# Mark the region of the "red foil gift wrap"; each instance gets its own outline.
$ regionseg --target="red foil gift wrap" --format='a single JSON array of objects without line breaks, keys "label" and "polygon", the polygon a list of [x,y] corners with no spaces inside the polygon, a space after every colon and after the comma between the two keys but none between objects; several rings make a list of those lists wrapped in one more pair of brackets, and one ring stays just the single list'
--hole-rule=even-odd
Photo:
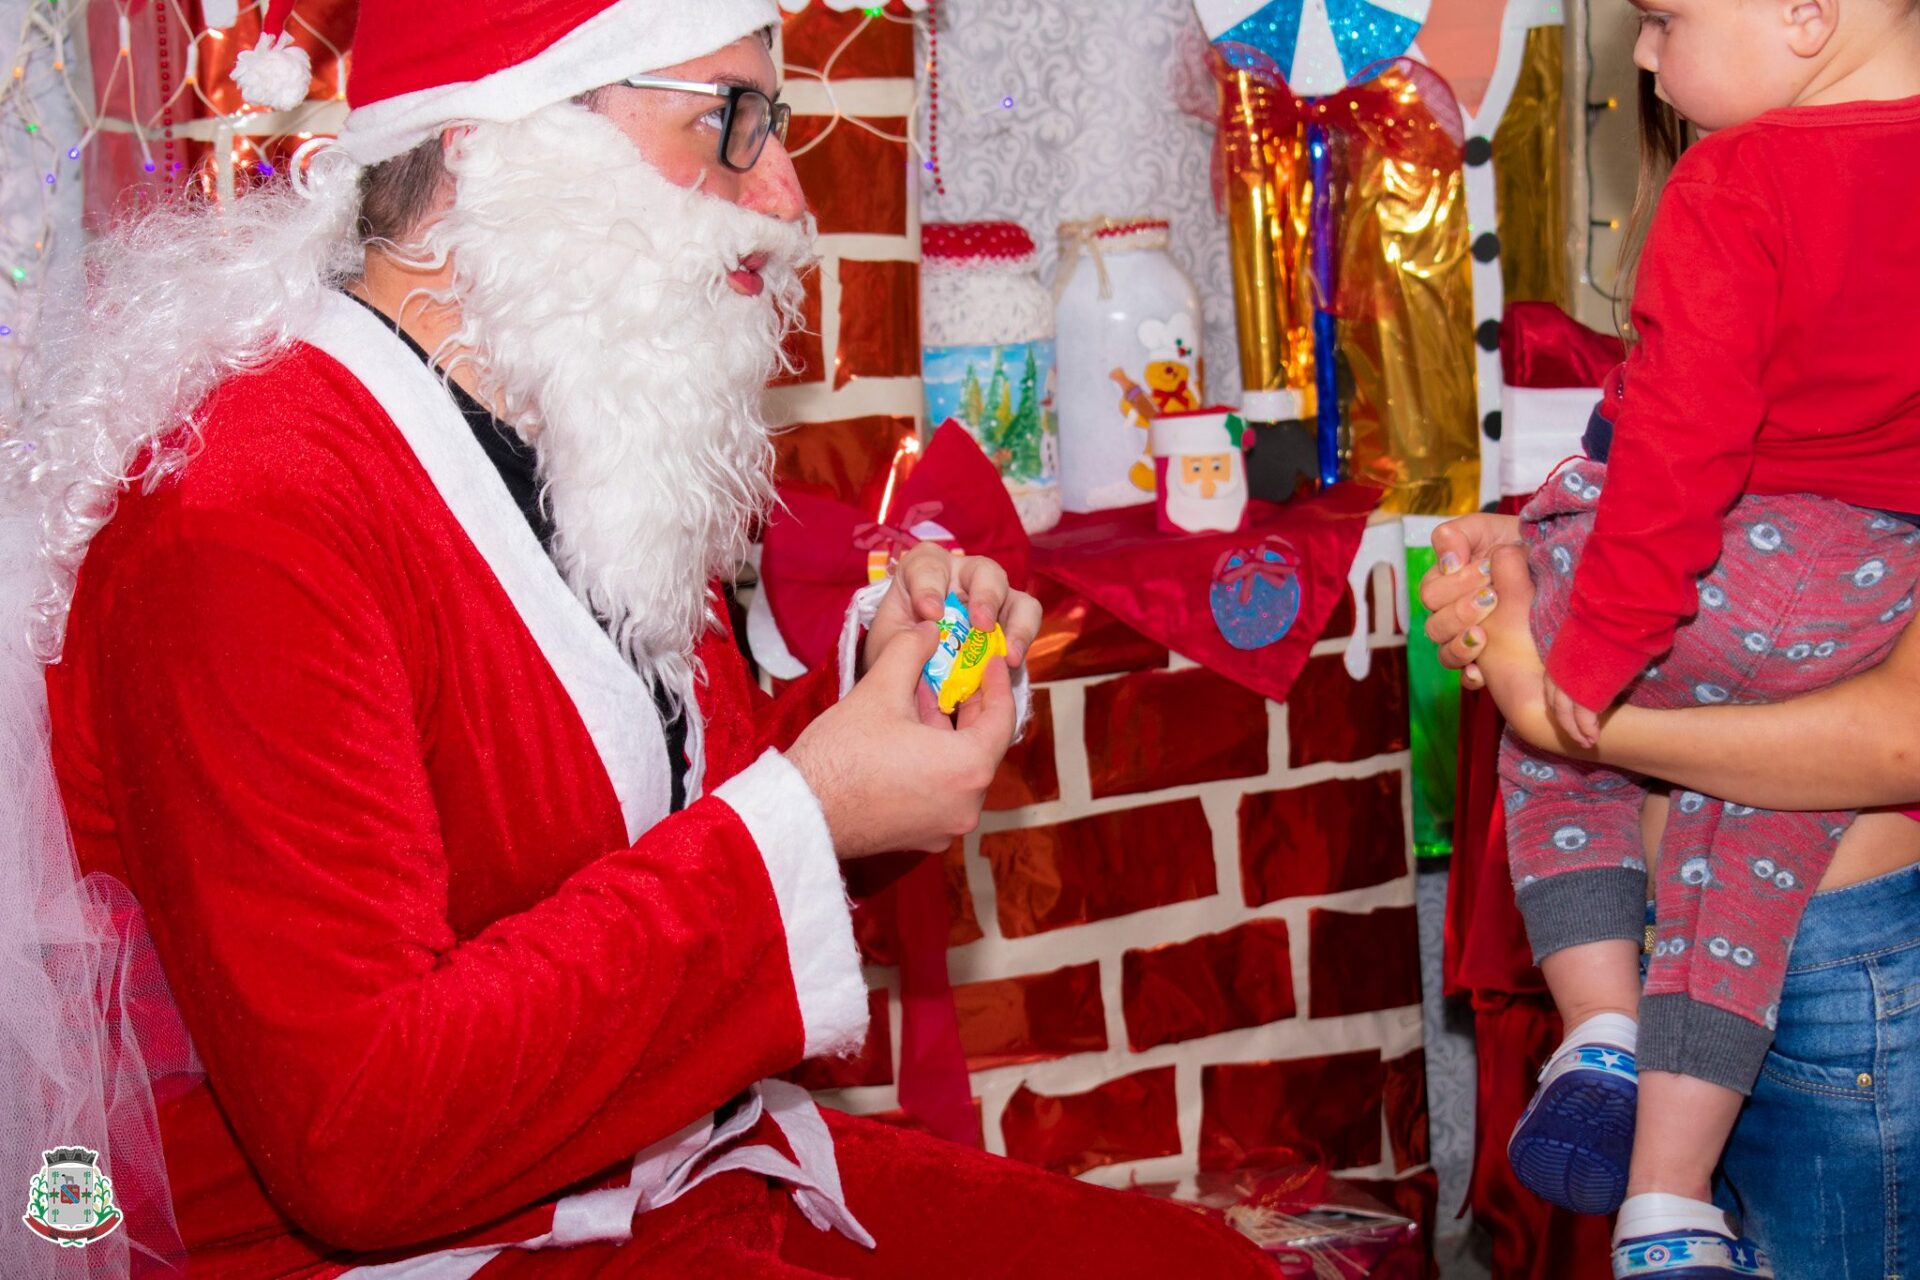
[{"label": "red foil gift wrap", "polygon": [[[911,10],[897,0],[882,6],[871,5],[838,9],[826,3],[812,3],[783,17],[781,51],[785,72],[805,78],[818,78],[831,66],[836,79],[912,77],[914,73],[914,26],[897,20],[911,16]],[[887,16],[874,16],[869,10],[884,7]]]},{"label": "red foil gift wrap", "polygon": [[1401,804],[1402,776],[1395,772],[1354,779],[1336,779],[1290,788],[1249,793],[1241,798],[1238,814],[1241,876],[1246,905],[1253,907],[1288,898],[1327,895],[1388,883],[1407,874],[1407,837]]},{"label": "red foil gift wrap", "polygon": [[1384,1103],[1388,1135],[1396,1170],[1406,1170],[1431,1162],[1431,1153],[1425,1055],[1422,1048],[1386,1063]]},{"label": "red foil gift wrap", "polygon": [[1213,895],[1217,892],[1211,830],[1199,799],[1186,799],[1114,813],[1100,814],[1051,825],[987,833],[981,837],[981,852],[993,869],[1000,931],[1005,938],[1027,937],[1062,928]]},{"label": "red foil gift wrap", "polygon": [[[905,177],[910,163],[904,136],[909,122],[903,118],[877,119],[867,122],[891,136],[885,138],[829,116],[795,115],[790,123],[789,148],[794,154],[794,167],[822,234],[853,234],[906,235],[909,222]],[[901,182],[881,184],[847,180],[847,175],[901,174]],[[911,295],[918,300],[917,267],[909,261],[898,264],[913,271]],[[845,73],[836,65],[836,79]]]},{"label": "red foil gift wrap", "polygon": [[1060,1096],[1041,1095],[1022,1084],[1007,1102],[1000,1119],[1008,1156],[1071,1176],[1096,1167],[1178,1153],[1180,1147],[1174,1067],[1164,1067],[1126,1075],[1082,1093]]},{"label": "red foil gift wrap", "polygon": [[1316,1058],[1212,1065],[1203,1070],[1203,1108],[1200,1138],[1200,1166],[1204,1171],[1303,1163],[1319,1164],[1331,1169],[1367,1167],[1381,1160],[1381,1126],[1384,1068],[1377,1050]]},{"label": "red foil gift wrap", "polygon": [[1108,1042],[1097,964],[1084,964],[1041,973],[955,986],[954,1003],[959,1017],[960,1037],[970,1070],[987,1070],[996,1067],[1106,1049]]},{"label": "red foil gift wrap", "polygon": [[1146,1184],[1132,1190],[1186,1205],[1240,1231],[1270,1255],[1280,1276],[1302,1280],[1425,1280],[1429,1269],[1427,1237],[1419,1221],[1373,1197],[1371,1185],[1327,1176],[1323,1167],[1296,1164],[1288,1167],[1201,1174],[1189,1184]]},{"label": "red foil gift wrap", "polygon": [[1123,959],[1122,995],[1130,1049],[1139,1053],[1149,1048],[1293,1017],[1297,1012],[1293,990],[1288,927],[1284,920],[1262,919],[1223,932],[1153,948],[1128,950]]},{"label": "red foil gift wrap", "polygon": [[867,262],[848,259],[840,261],[840,310],[838,347],[833,359],[835,389],[858,377],[915,378],[920,372],[918,267],[915,263],[892,261]]},{"label": "red foil gift wrap", "polygon": [[778,486],[783,494],[799,492],[832,499],[862,512],[878,512],[903,441],[918,437],[917,420],[908,416],[878,415],[810,423],[779,432],[774,437]]},{"label": "red foil gift wrap", "polygon": [[1415,907],[1405,905],[1359,914],[1319,909],[1309,911],[1309,965],[1310,1017],[1323,1018],[1419,1005],[1422,996]]},{"label": "red foil gift wrap", "polygon": [[1289,763],[1295,769],[1321,763],[1351,762],[1408,750],[1409,730],[1409,693],[1407,655],[1403,647],[1374,652],[1367,676],[1356,683],[1346,669],[1342,655],[1334,654],[1310,659],[1293,686],[1287,704]]},{"label": "red foil gift wrap", "polygon": [[1058,800],[1061,794],[1056,757],[1051,693],[1043,687],[1031,691],[1031,716],[1024,736],[1011,747],[1004,758],[987,793],[985,807],[988,812],[1005,811]]},{"label": "red foil gift wrap", "polygon": [[1085,692],[1084,734],[1093,798],[1153,791],[1175,786],[1263,775],[1269,768],[1267,703],[1263,697],[1201,667],[1172,671],[1139,672],[1089,686]]}]

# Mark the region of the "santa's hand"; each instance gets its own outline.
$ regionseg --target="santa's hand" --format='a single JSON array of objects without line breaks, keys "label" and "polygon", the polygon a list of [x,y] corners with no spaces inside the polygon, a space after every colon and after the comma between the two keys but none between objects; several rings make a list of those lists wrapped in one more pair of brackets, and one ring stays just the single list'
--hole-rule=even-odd
[{"label": "santa's hand", "polygon": [[863,646],[861,669],[866,672],[897,636],[924,622],[940,620],[948,593],[956,592],[967,601],[970,627],[989,630],[998,623],[1006,636],[1009,665],[1020,666],[1041,624],[1042,610],[1036,599],[1011,587],[1004,568],[986,557],[956,557],[937,545],[923,542],[911,549],[897,562],[892,586],[879,607]]},{"label": "santa's hand", "polygon": [[895,634],[851,692],[809,725],[787,754],[818,797],[839,857],[847,859],[900,850],[940,851],[977,827],[986,791],[1013,738],[1016,711],[1004,662],[989,660],[981,690],[960,711],[957,729],[942,718],[932,725],[922,719],[922,669],[938,643],[938,627],[926,621]]}]

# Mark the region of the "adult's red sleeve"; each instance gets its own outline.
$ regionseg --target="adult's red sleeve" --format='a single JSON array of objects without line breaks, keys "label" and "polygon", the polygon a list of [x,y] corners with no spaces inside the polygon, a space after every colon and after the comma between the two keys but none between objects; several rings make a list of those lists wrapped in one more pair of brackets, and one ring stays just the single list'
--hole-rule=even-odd
[{"label": "adult's red sleeve", "polygon": [[[792,902],[809,897],[844,914],[844,896],[817,805],[786,761],[770,755],[683,812],[582,866],[535,905],[461,939],[448,921],[450,875],[437,806],[423,754],[431,751],[401,643],[373,588],[295,515],[185,510],[146,541],[107,595],[114,683],[99,712],[102,751],[129,876],[215,1093],[269,1190],[295,1221],[324,1241],[360,1251],[414,1243],[491,1221],[635,1154],[741,1090],[865,1024],[865,992],[851,944],[797,959]],[[767,848],[769,830],[817,861],[803,867]]]},{"label": "adult's red sleeve", "polygon": [[1626,365],[1624,406],[1617,424],[1595,526],[1576,570],[1570,614],[1551,644],[1547,674],[1578,703],[1598,711],[1614,703],[1626,686],[1671,645],[1676,629],[1697,610],[1696,583],[1721,554],[1723,519],[1747,487],[1766,410],[1760,379],[1773,341],[1781,265],[1777,234],[1759,203],[1722,183],[1690,180],[1678,172],[1661,197],[1635,288],[1634,322],[1640,337]]},{"label": "adult's red sleeve", "polygon": [[755,706],[755,729],[762,749],[786,750],[813,720],[837,701],[840,695],[840,676],[834,669],[823,667],[801,677],[770,697],[756,687],[753,691]]}]

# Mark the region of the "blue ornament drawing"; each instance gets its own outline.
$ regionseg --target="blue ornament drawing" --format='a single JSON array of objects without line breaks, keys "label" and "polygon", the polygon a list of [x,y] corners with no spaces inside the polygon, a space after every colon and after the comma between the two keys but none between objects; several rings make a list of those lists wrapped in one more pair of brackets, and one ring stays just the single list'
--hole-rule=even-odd
[{"label": "blue ornament drawing", "polygon": [[1296,568],[1297,556],[1281,538],[1270,537],[1254,548],[1230,551],[1216,564],[1209,591],[1209,604],[1217,627],[1224,639],[1237,650],[1252,651],[1276,643],[1290,633],[1302,606],[1302,590]]}]

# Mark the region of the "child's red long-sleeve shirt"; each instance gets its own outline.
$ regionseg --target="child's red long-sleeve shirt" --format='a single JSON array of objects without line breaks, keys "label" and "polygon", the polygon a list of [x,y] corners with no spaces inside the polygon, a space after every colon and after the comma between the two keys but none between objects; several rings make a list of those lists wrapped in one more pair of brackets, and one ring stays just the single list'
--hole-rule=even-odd
[{"label": "child's red long-sleeve shirt", "polygon": [[1624,394],[1608,406],[1615,433],[1596,524],[1578,565],[1570,617],[1552,641],[1547,672],[1578,704],[1603,709],[1670,646],[1676,629],[1697,610],[1696,581],[1719,557],[1724,516],[1743,494],[1813,493],[1869,508],[1920,512],[1920,98],[1783,109],[1704,139],[1680,159],[1661,198],[1641,264],[1632,313],[1640,339],[1625,365]]}]

